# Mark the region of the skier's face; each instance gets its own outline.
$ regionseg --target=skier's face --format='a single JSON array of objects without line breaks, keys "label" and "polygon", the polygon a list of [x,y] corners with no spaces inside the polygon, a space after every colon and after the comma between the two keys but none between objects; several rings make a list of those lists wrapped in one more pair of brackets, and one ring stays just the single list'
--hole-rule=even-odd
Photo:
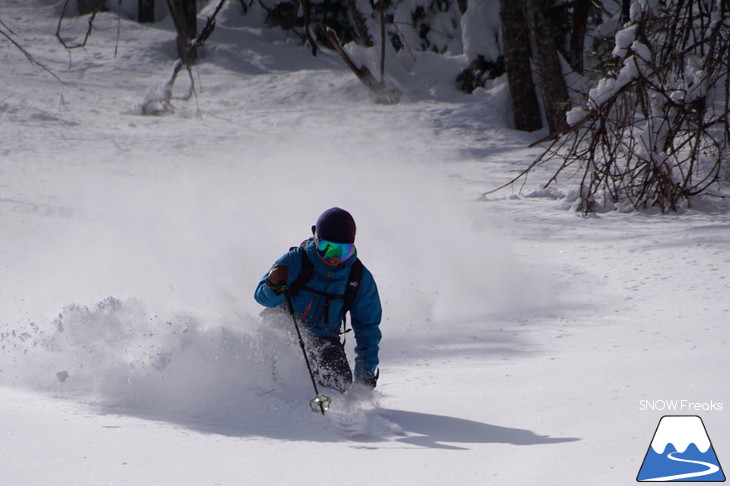
[{"label": "skier's face", "polygon": [[341,263],[339,259],[340,258],[335,257],[329,258],[328,259],[324,258],[320,255],[320,259],[327,265],[331,267],[335,267],[339,265]]},{"label": "skier's face", "polygon": [[336,266],[350,258],[354,254],[355,250],[354,243],[337,243],[322,239],[315,235],[315,242],[318,254],[322,260],[329,266]]}]

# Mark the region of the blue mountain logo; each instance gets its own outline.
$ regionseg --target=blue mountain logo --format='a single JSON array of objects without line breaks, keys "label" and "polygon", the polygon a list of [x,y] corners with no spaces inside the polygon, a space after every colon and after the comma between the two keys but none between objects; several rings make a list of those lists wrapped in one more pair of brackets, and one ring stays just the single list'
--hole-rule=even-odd
[{"label": "blue mountain logo", "polygon": [[716,482],[724,482],[726,479],[701,418],[697,416],[664,416],[660,420],[637,477],[638,482],[667,482],[671,481]]}]

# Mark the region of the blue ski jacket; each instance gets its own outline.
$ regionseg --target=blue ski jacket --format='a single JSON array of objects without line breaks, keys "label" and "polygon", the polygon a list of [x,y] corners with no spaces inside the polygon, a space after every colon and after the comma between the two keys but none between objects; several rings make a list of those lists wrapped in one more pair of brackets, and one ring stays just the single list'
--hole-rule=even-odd
[{"label": "blue ski jacket", "polygon": [[[374,378],[379,361],[378,355],[381,336],[379,325],[381,321],[382,311],[379,295],[375,281],[369,270],[363,266],[359,287],[350,308],[350,319],[356,343],[354,381]],[[297,295],[291,296],[294,311],[301,325],[314,335],[320,337],[338,337],[342,324],[344,303],[342,299],[333,299],[302,288]],[[313,238],[304,243],[303,249],[313,265],[312,278],[305,284],[312,289],[330,294],[344,295],[351,267],[356,258],[357,253],[337,267],[329,267],[318,257]],[[260,281],[254,293],[255,300],[260,304],[267,307],[286,306],[284,293],[278,294],[266,284],[268,273]],[[277,259],[276,264],[286,265],[289,269],[287,285],[291,285],[302,270],[302,262],[298,247]],[[329,299],[329,311],[325,312],[327,301]]]}]

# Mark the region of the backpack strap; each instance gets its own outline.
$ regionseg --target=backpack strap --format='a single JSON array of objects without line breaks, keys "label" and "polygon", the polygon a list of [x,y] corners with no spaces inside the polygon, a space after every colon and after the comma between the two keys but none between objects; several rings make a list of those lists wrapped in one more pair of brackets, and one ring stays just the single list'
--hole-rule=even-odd
[{"label": "backpack strap", "polygon": [[348,278],[348,281],[343,298],[344,302],[343,306],[342,327],[340,334],[344,334],[350,331],[347,327],[347,314],[350,310],[356,294],[358,291],[363,269],[363,265],[360,259],[358,257],[352,264]]},{"label": "backpack strap", "polygon": [[304,288],[313,275],[314,266],[307,256],[304,247],[307,241],[303,241],[299,247],[291,247],[290,251],[298,250],[301,260],[301,270],[299,274],[292,284],[289,285],[289,291],[290,295],[298,295],[299,291]]},{"label": "backpack strap", "polygon": [[345,292],[343,297],[344,301],[344,314],[350,310],[351,306],[359,287],[363,269],[363,265],[359,258],[356,258],[351,267]]}]

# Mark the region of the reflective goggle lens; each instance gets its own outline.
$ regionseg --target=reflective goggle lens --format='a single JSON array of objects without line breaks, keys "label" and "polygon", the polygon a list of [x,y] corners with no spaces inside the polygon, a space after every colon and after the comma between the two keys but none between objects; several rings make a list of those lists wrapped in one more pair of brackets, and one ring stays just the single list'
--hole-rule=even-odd
[{"label": "reflective goggle lens", "polygon": [[317,249],[322,257],[326,259],[337,258],[342,262],[351,257],[354,253],[355,247],[353,243],[337,243],[328,241],[323,239],[317,238],[316,241],[317,245]]}]

